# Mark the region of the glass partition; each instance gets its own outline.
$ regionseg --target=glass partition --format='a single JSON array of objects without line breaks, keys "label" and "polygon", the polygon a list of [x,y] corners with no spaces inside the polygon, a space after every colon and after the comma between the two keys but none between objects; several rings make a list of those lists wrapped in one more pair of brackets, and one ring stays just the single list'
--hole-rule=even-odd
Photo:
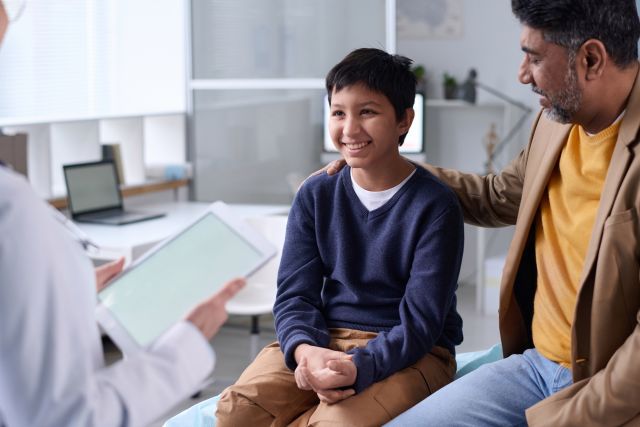
[{"label": "glass partition", "polygon": [[322,78],[330,68],[350,51],[359,47],[385,47],[385,0],[379,0],[208,0],[193,0],[192,5],[193,79],[248,78]]}]

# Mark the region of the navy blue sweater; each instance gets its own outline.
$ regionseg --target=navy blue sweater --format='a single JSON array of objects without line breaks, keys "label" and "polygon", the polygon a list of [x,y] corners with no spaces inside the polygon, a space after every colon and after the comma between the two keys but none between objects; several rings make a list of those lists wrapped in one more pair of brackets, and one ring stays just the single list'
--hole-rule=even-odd
[{"label": "navy blue sweater", "polygon": [[288,367],[295,370],[294,349],[303,343],[327,348],[330,340],[328,328],[346,328],[380,333],[365,346],[351,351],[357,370],[357,378],[353,388],[358,392],[398,371],[410,366],[430,351],[434,345],[445,347],[454,354],[455,346],[462,342],[462,321],[456,310],[455,293],[463,249],[463,226],[461,210],[453,192],[424,169],[418,167],[416,172],[386,204],[370,212],[362,204],[353,189],[348,166],[334,176],[322,174],[308,179],[298,192],[289,215],[285,241],[278,277],[278,288],[274,311],[277,335]]}]

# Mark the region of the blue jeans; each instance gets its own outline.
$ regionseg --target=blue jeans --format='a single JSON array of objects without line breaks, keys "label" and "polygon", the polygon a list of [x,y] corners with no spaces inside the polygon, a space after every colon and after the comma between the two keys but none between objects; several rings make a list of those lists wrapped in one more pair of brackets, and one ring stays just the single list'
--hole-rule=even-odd
[{"label": "blue jeans", "polygon": [[572,375],[570,370],[545,358],[536,349],[530,349],[519,355],[514,355],[499,361],[484,365],[441,389],[385,425],[388,426],[467,426],[471,427],[492,426],[526,426],[525,410],[543,399],[572,384]]}]

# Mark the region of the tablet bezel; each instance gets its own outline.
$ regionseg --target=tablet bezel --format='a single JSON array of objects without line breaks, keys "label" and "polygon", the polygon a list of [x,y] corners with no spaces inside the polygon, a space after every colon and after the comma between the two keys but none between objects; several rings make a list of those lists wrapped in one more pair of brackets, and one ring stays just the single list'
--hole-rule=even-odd
[{"label": "tablet bezel", "polygon": [[[200,215],[179,231],[153,247],[114,278],[98,295],[119,279],[134,270],[149,258],[169,245],[184,233],[207,216],[213,214],[248,243],[262,255],[247,272],[238,272],[238,277],[248,277],[259,269],[277,253],[277,248],[258,232],[236,215],[225,203],[218,201],[212,204]],[[147,348],[135,340],[126,328],[103,302],[99,298],[95,313],[98,323],[125,355],[130,355]],[[160,336],[167,331],[165,330],[152,340],[149,346]],[[202,301],[193,301],[193,308]],[[177,323],[182,319],[178,317],[173,324]]]}]

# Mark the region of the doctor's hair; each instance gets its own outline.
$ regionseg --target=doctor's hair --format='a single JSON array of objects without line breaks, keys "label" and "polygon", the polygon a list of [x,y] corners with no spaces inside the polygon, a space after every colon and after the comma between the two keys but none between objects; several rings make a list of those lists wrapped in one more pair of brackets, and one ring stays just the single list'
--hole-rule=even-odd
[{"label": "doctor's hair", "polygon": [[572,52],[576,52],[584,42],[590,39],[597,39],[603,43],[609,56],[619,68],[624,68],[636,62],[638,57],[638,40],[640,36],[640,25],[635,0],[512,0],[512,10],[517,19],[524,25],[542,31],[545,40],[563,47]]},{"label": "doctor's hair", "polygon": [[[330,106],[333,89],[337,92],[346,87],[361,84],[371,90],[385,95],[394,108],[396,120],[401,121],[405,116],[406,110],[413,107],[416,94],[416,78],[410,68],[413,61],[403,56],[390,54],[382,50],[373,48],[361,48],[353,51],[331,69],[326,77],[326,88]],[[400,136],[399,144],[402,145],[407,134]]]}]

